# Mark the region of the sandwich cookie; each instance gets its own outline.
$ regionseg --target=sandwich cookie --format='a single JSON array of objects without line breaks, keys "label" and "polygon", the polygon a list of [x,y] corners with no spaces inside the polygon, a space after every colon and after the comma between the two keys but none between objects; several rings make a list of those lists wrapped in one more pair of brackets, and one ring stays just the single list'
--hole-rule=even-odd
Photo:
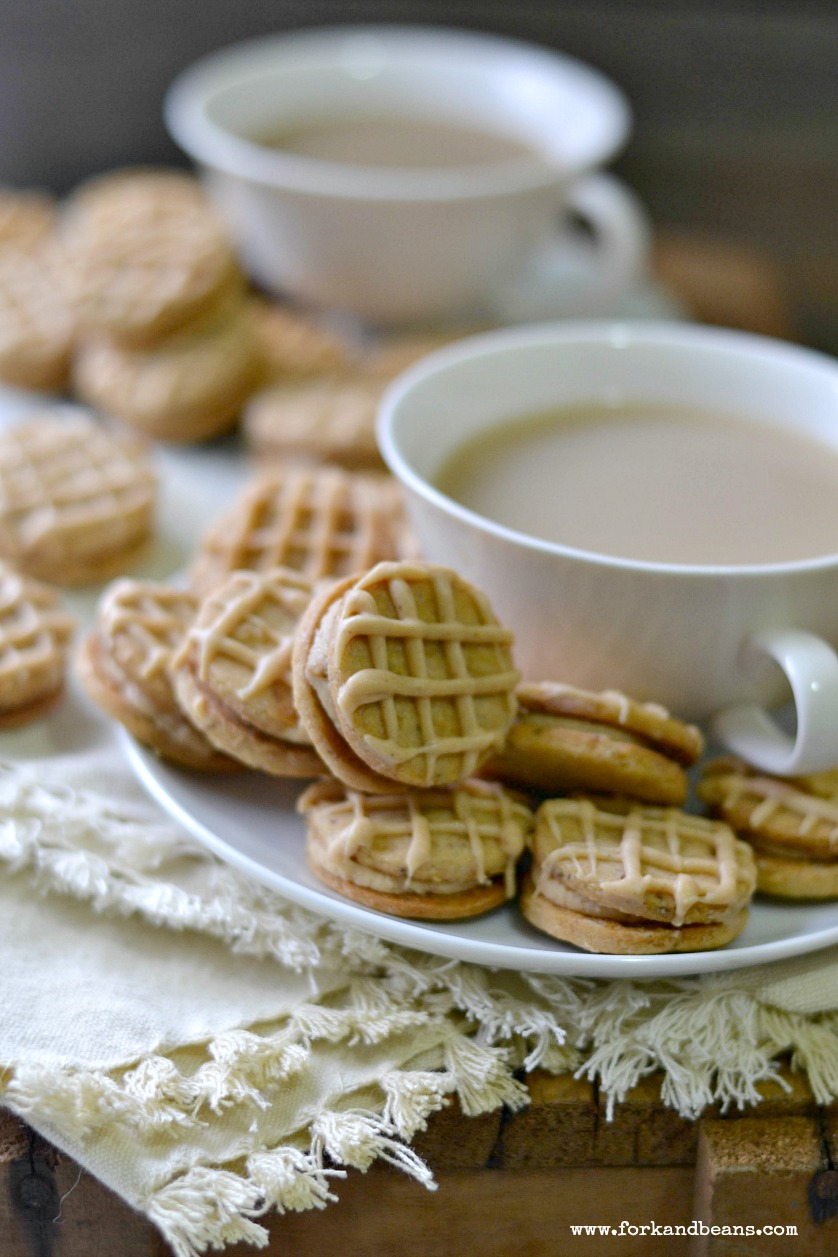
[{"label": "sandwich cookie", "polygon": [[838,774],[834,771],[793,778],[780,778],[760,773],[743,762],[731,757],[723,757],[708,764],[698,788],[699,798],[708,805],[714,814],[723,818],[755,851],[758,891],[784,898],[823,899],[838,897]]},{"label": "sandwich cookie", "polygon": [[306,778],[324,773],[324,768],[299,721],[292,697],[290,671],[292,638],[298,622],[309,601],[312,587],[304,577],[288,569],[274,569],[264,572],[236,571],[203,599],[170,665],[177,702],[189,720],[201,730],[213,745],[241,763],[275,776]]},{"label": "sandwich cookie", "polygon": [[0,559],[0,728],[21,724],[39,717],[52,707],[63,691],[69,643],[76,622],[64,611],[56,591],[19,573]]},{"label": "sandwich cookie", "polygon": [[512,633],[499,624],[485,595],[450,569],[416,560],[382,562],[364,574],[322,587],[315,595],[295,635],[292,671],[295,704],[314,744],[335,777],[355,789],[379,791],[392,789],[392,781],[416,788],[455,784],[469,777],[503,744],[516,713],[515,687],[519,677],[511,657]]},{"label": "sandwich cookie", "polygon": [[561,683],[544,681],[519,685],[517,692],[519,714],[502,749],[484,767],[481,774],[546,794],[576,791],[624,795],[653,804],[681,805],[687,797],[688,783],[685,768],[697,760],[703,748],[703,736],[698,728],[673,718],[665,708],[656,704],[636,701],[617,691],[591,692]]},{"label": "sandwich cookie", "polygon": [[532,866],[522,889],[520,904],[524,916],[540,930],[591,952],[631,955],[707,950],[727,944],[743,930],[756,883],[756,871],[751,850],[725,823],[687,814],[677,809],[627,803],[603,808],[589,799],[549,799],[538,808],[532,842]]},{"label": "sandwich cookie", "polygon": [[468,780],[456,788],[369,795],[353,791],[332,779],[313,784],[302,795],[297,805],[307,821],[307,860],[316,877],[339,894],[369,908],[395,916],[431,920],[452,920],[480,915],[515,896],[516,868],[532,824],[532,811],[498,784]]},{"label": "sandwich cookie", "polygon": [[161,757],[195,770],[218,771],[240,767],[219,752],[184,715],[176,701],[169,672],[170,662],[197,610],[197,601],[190,592],[159,583],[121,578],[106,589],[97,604],[92,630],[86,637],[77,661],[77,669],[85,691],[95,704]]}]

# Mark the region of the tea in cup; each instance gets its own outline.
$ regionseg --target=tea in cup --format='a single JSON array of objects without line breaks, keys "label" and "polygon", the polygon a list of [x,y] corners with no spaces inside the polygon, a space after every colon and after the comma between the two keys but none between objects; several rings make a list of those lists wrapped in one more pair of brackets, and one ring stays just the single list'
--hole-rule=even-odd
[{"label": "tea in cup", "polygon": [[[514,630],[516,663],[530,680],[553,679],[660,702],[682,717],[707,723],[714,736],[764,770],[789,775],[838,765],[838,363],[814,351],[741,332],[679,324],[579,322],[510,329],[469,338],[425,358],[397,379],[382,400],[378,432],[383,456],[406,489],[409,507],[424,554],[458,569],[488,592],[499,618]],[[793,734],[773,717],[794,701]]]},{"label": "tea in cup", "polygon": [[[172,136],[193,159],[231,225],[244,263],[256,280],[275,292],[323,309],[347,312],[372,325],[411,324],[495,316],[509,290],[519,308],[527,273],[556,273],[555,311],[612,309],[645,269],[649,240],[647,217],[627,187],[601,169],[624,145],[632,121],[626,98],[607,78],[579,61],[551,50],[494,35],[423,27],[352,26],[295,32],[241,44],[209,56],[180,75],[166,95],[165,117]],[[562,291],[562,261],[585,254],[584,283]],[[576,213],[592,228],[587,252],[568,226]]]}]

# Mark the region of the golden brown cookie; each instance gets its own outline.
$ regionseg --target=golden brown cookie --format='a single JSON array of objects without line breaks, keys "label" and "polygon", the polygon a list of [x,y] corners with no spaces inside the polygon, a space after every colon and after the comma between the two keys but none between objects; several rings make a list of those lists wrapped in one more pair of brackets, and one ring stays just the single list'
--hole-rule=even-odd
[{"label": "golden brown cookie", "polygon": [[148,348],[127,348],[106,338],[90,338],[80,345],[72,368],[76,392],[82,400],[155,439],[181,443],[207,440],[229,430],[235,423],[243,404],[258,384],[258,354],[250,309],[248,304],[235,299]]},{"label": "golden brown cookie", "polygon": [[758,890],[783,897],[813,899],[838,897],[838,798],[830,792],[836,776],[832,772],[785,779],[761,773],[733,757],[723,757],[707,764],[696,793],[715,815],[722,817],[741,837],[753,846],[758,870]]},{"label": "golden brown cookie", "polygon": [[0,434],[0,555],[31,576],[64,585],[94,583],[124,572],[147,544],[153,527],[158,483],[144,441],[115,431],[85,413],[66,411],[38,412]]},{"label": "golden brown cookie", "polygon": [[91,700],[122,725],[138,740],[166,759],[193,769],[222,772],[239,766],[220,753],[185,717],[176,702],[169,673],[170,662],[197,610],[196,600],[190,592],[160,583],[123,578],[111,583],[98,601],[93,626],[83,644],[77,663],[79,677]]},{"label": "golden brown cookie", "polygon": [[35,719],[51,707],[63,691],[69,642],[75,627],[74,619],[63,610],[57,592],[42,584],[24,576],[0,559],[0,727],[7,727]]},{"label": "golden brown cookie", "polygon": [[351,368],[356,352],[349,339],[315,318],[292,306],[262,298],[256,300],[254,312],[257,339],[261,355],[263,378],[266,384],[301,380],[341,373]]},{"label": "golden brown cookie", "polygon": [[78,188],[65,207],[58,230],[65,258],[63,279],[81,327],[88,333],[99,334],[125,345],[146,346],[185,326],[225,294],[243,288],[244,281],[226,228],[194,180],[179,172],[131,170],[102,177]]},{"label": "golden brown cookie", "polygon": [[626,803],[607,809],[588,799],[549,799],[538,808],[532,842],[532,874],[520,903],[525,916],[540,929],[588,950],[628,954],[699,950],[722,945],[737,935],[745,925],[757,877],[751,850],[725,823],[683,813],[678,809]]},{"label": "golden brown cookie", "polygon": [[413,788],[452,784],[469,777],[503,743],[516,713],[515,688],[518,677],[511,658],[512,634],[498,623],[484,594],[448,568],[413,560],[382,562],[356,579],[349,579],[316,595],[302,620],[294,644],[293,677],[296,706],[314,744],[336,777],[352,786],[379,791],[388,779]]},{"label": "golden brown cookie", "polygon": [[398,484],[390,478],[355,475],[335,467],[306,467],[288,464],[254,477],[204,534],[198,546],[189,581],[200,592],[206,592],[232,571],[288,567],[313,581],[362,571],[382,559],[397,556],[404,541],[405,526],[403,503]]},{"label": "golden brown cookie", "polygon": [[292,636],[311,596],[311,584],[290,569],[278,568],[263,572],[235,571],[201,601],[195,617],[170,665],[177,700],[187,717],[220,749],[241,763],[277,776],[314,777],[325,770],[299,721],[291,693],[290,665]]},{"label": "golden brown cookie", "polygon": [[57,204],[55,198],[48,193],[35,189],[22,189],[0,186],[0,248],[11,247],[18,251],[38,250],[52,232],[57,218]]},{"label": "golden brown cookie", "polygon": [[481,774],[547,794],[575,791],[591,791],[626,795],[654,804],[682,804],[687,797],[688,783],[684,767],[699,758],[704,740],[698,728],[675,719],[660,705],[636,701],[617,691],[590,692],[565,684],[546,682],[521,684],[518,689],[519,714],[502,749],[484,767]]},{"label": "golden brown cookie", "polygon": [[0,380],[15,387],[44,391],[61,391],[67,383],[75,332],[74,321],[56,280],[54,254],[45,248],[22,249],[3,246],[0,250]]},{"label": "golden brown cookie", "polygon": [[468,780],[456,788],[369,795],[350,790],[329,779],[307,788],[297,806],[306,817],[308,863],[317,877],[336,892],[360,904],[391,915],[429,920],[451,920],[479,915],[515,896],[516,868],[532,824],[532,814],[527,807],[497,784]]},{"label": "golden brown cookie", "polygon": [[377,407],[384,386],[381,382],[346,375],[312,380],[279,382],[251,397],[243,412],[243,430],[249,449],[258,459],[295,459],[313,462],[332,462],[354,470],[384,470],[384,464],[378,449],[375,431]]}]

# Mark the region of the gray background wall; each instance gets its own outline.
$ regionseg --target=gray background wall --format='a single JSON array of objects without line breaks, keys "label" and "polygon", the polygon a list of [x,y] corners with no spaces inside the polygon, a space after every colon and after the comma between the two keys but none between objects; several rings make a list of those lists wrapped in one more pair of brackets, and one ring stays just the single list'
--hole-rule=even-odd
[{"label": "gray background wall", "polygon": [[757,246],[781,266],[798,309],[800,338],[838,353],[838,3],[834,0],[670,0],[596,0],[544,3],[461,0],[307,0],[0,0],[0,183],[46,186],[62,194],[87,175],[121,164],[184,160],[166,136],[160,116],[161,97],[174,75],[198,55],[238,39],[292,27],[358,21],[426,22],[508,33],[558,47],[598,65],[625,89],[635,108],[635,131],[616,167],[646,201],[656,225],[696,227]]}]

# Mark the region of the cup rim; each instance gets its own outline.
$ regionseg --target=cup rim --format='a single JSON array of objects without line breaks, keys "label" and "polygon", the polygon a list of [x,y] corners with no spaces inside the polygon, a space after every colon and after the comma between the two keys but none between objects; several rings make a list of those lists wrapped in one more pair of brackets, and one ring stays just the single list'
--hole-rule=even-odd
[{"label": "cup rim", "polygon": [[642,343],[676,349],[696,346],[747,355],[758,361],[761,357],[801,365],[834,377],[838,424],[838,361],[815,349],[776,338],[732,328],[651,320],[562,320],[496,329],[471,336],[432,352],[407,368],[387,386],[378,404],[376,423],[377,444],[384,462],[403,487],[454,519],[504,542],[526,550],[626,572],[640,572],[692,579],[759,579],[771,576],[807,573],[838,566],[838,551],[811,558],[759,564],[705,564],[650,561],[611,556],[539,538],[496,522],[447,496],[411,466],[394,434],[400,403],[427,380],[459,365],[502,351],[544,345],[594,343],[622,348]]},{"label": "cup rim", "polygon": [[[561,51],[497,33],[434,26],[396,23],[317,27],[278,33],[238,42],[204,56],[181,71],[164,94],[163,117],[170,136],[194,160],[210,168],[260,185],[330,198],[369,201],[454,201],[471,197],[510,196],[523,190],[556,186],[590,172],[617,154],[626,142],[633,122],[628,99],[620,87],[596,67]],[[527,57],[583,86],[596,101],[604,122],[584,159],[560,164],[538,154],[479,163],[468,167],[388,170],[378,167],[335,162],[269,149],[226,128],[207,114],[208,105],[227,87],[263,80],[277,56],[332,50],[334,54],[350,39],[375,40],[396,50],[440,47],[445,55],[487,49],[509,57]]]}]

